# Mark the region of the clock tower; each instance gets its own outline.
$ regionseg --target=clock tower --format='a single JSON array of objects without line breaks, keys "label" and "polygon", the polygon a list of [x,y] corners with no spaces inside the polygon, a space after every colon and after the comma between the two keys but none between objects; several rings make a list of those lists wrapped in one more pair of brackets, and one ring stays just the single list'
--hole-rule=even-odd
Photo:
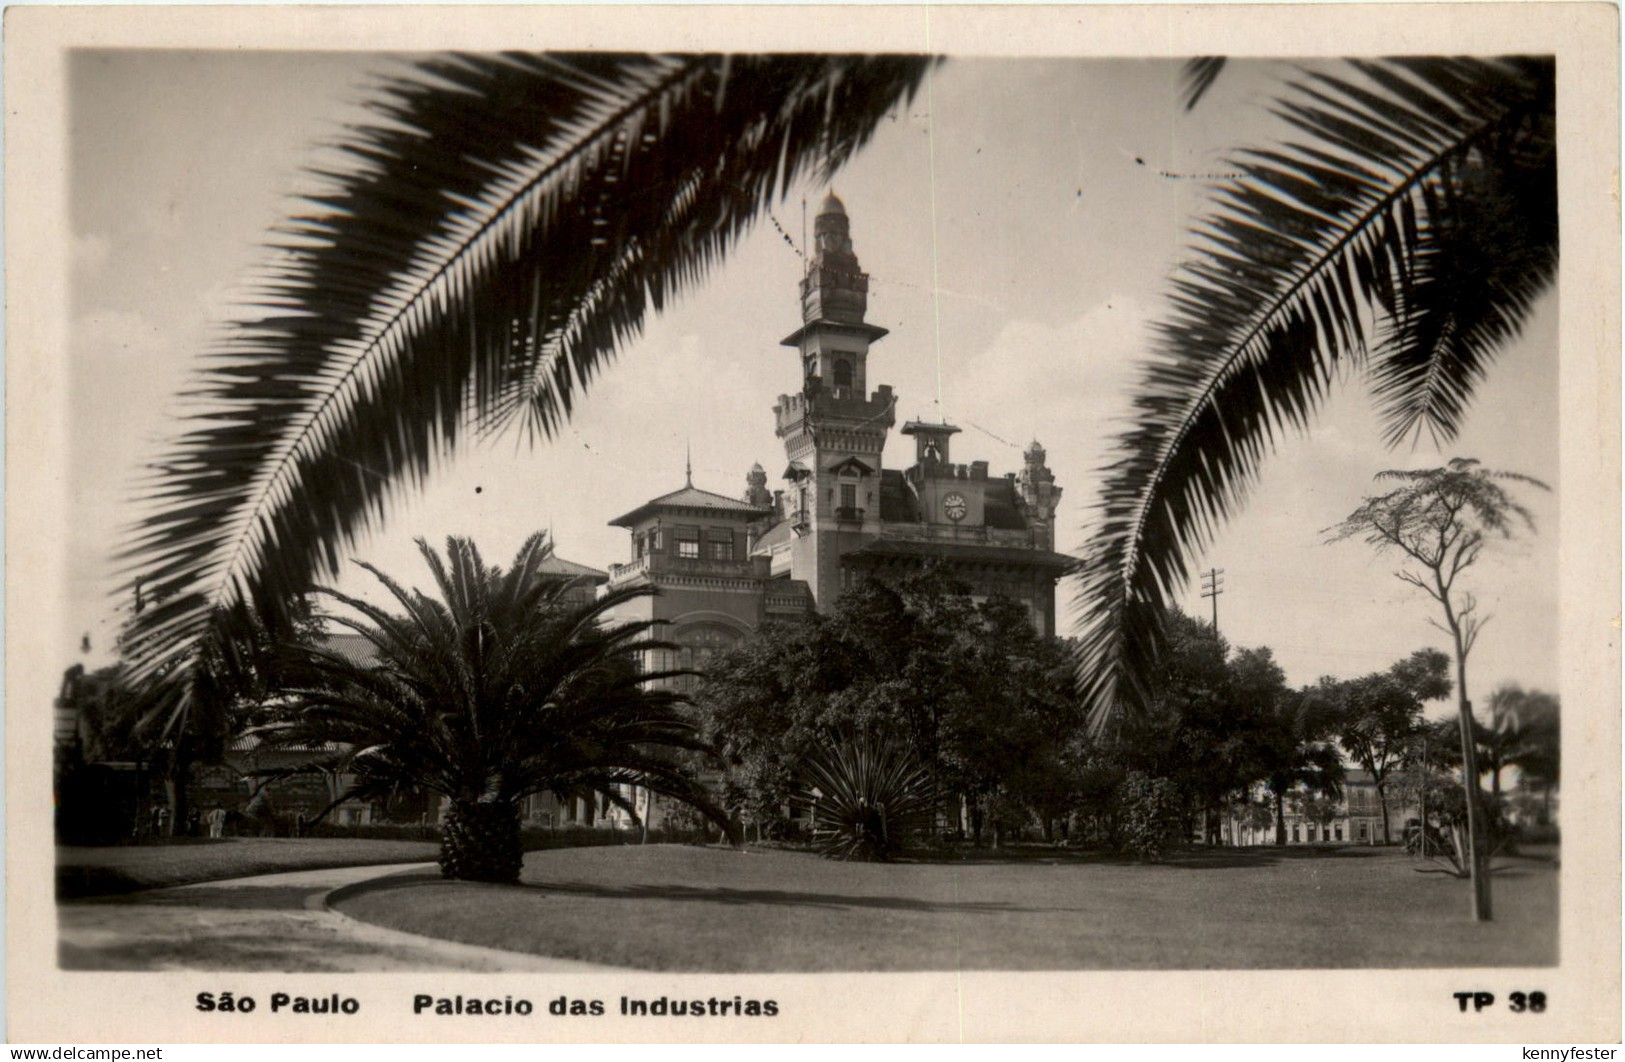
[{"label": "clock tower", "polygon": [[871,344],[887,334],[887,329],[865,322],[869,276],[858,266],[844,204],[832,193],[824,199],[815,221],[812,255],[800,284],[801,326],[781,342],[797,351],[802,385],[798,394],[781,395],[775,407],[776,433],[784,443],[787,458],[785,504],[793,536],[789,546],[793,571],[809,583],[819,607],[830,607],[842,586],[841,556],[880,535],[880,481],[882,451],[894,418],[895,399],[888,385],[867,393],[867,361]]}]

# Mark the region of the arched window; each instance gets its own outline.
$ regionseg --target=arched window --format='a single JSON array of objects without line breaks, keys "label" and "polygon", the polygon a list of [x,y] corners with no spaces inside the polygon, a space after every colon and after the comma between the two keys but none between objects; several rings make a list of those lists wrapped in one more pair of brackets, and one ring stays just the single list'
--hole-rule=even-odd
[{"label": "arched window", "polygon": [[851,362],[844,358],[835,360],[833,368],[833,386],[840,389],[850,389],[853,385],[853,371]]},{"label": "arched window", "polygon": [[[742,640],[741,632],[723,625],[712,623],[703,623],[683,627],[676,632],[673,640],[682,647],[677,654],[677,667],[704,672],[709,664],[718,656],[732,648]],[[678,687],[681,692],[692,694],[699,683],[694,676],[685,676],[678,681]]]}]

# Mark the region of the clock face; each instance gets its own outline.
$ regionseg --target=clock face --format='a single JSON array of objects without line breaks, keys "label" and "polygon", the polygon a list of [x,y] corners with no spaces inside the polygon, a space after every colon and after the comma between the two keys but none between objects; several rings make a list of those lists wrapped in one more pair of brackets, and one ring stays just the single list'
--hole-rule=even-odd
[{"label": "clock face", "polygon": [[966,497],[957,491],[948,493],[943,500],[945,514],[951,520],[957,522],[961,521],[967,516],[968,508]]}]

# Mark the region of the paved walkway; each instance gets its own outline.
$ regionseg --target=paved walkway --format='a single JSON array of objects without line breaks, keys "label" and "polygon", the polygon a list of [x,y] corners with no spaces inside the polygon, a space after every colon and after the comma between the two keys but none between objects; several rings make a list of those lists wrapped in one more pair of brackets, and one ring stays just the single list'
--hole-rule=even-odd
[{"label": "paved walkway", "polygon": [[144,970],[177,969],[293,972],[421,971],[430,970],[583,972],[610,968],[582,962],[526,955],[420,937],[362,923],[326,908],[323,899],[333,889],[383,876],[422,874],[433,864],[402,864],[277,873],[58,903],[60,967],[81,970]]}]

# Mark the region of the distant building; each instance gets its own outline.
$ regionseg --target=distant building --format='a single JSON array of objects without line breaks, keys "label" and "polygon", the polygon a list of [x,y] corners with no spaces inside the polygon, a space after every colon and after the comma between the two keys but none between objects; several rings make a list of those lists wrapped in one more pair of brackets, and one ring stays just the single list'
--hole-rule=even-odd
[{"label": "distant building", "polygon": [[[1326,804],[1329,816],[1317,818],[1308,814],[1307,792],[1289,795],[1284,804],[1285,837],[1288,845],[1331,843],[1377,845],[1384,843],[1382,806],[1371,774],[1365,770],[1351,769],[1346,772],[1341,797]],[[1232,817],[1221,825],[1222,843],[1246,845],[1276,843],[1273,816],[1269,825],[1254,825]],[[1389,783],[1388,803],[1389,838],[1395,843],[1402,843],[1405,821],[1419,817],[1417,808],[1401,799],[1398,783]],[[1266,794],[1255,794],[1255,799],[1269,799]]]}]

